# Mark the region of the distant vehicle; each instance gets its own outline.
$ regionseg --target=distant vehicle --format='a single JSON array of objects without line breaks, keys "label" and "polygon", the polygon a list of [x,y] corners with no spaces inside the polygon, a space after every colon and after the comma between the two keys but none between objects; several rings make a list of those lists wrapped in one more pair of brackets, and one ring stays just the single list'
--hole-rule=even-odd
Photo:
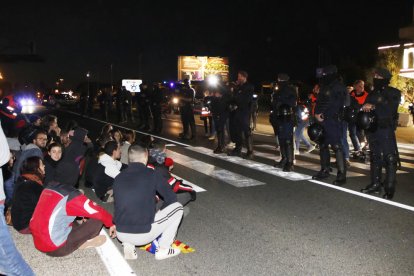
[{"label": "distant vehicle", "polygon": [[70,95],[66,93],[61,93],[63,94],[58,94],[48,95],[44,96],[43,99],[42,104],[46,106],[57,108],[61,107],[62,106],[73,106],[78,104],[78,102],[77,98]]}]

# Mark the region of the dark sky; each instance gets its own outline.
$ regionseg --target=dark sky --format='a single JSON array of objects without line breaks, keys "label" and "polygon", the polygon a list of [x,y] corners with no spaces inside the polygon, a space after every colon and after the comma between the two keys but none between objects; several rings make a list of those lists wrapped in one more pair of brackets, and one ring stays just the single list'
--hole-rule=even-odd
[{"label": "dark sky", "polygon": [[143,77],[148,80],[176,79],[177,75],[177,55],[229,56],[232,79],[239,68],[249,71],[252,82],[274,79],[278,72],[287,72],[292,78],[307,80],[313,77],[319,62],[341,64],[346,61],[365,67],[373,64],[378,45],[398,42],[398,28],[412,23],[413,0],[373,1],[259,1],[138,1],[92,1],[79,1],[35,1],[23,5],[21,1],[9,1],[1,4],[0,17],[0,54],[25,54],[29,52],[28,43],[36,41],[36,53],[46,59],[41,63],[0,63],[0,71],[9,81],[43,81],[51,86],[58,78],[64,78],[67,85],[74,87],[86,78],[86,72],[90,71],[92,79],[110,82],[110,63],[114,66],[114,79]]}]

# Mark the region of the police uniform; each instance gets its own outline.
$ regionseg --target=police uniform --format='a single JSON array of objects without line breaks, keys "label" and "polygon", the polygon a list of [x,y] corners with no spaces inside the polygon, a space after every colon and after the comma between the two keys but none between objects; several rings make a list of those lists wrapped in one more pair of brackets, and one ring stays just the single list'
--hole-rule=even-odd
[{"label": "police uniform", "polygon": [[253,85],[245,81],[242,85],[237,85],[234,89],[233,95],[230,106],[230,110],[232,110],[230,116],[230,130],[232,138],[236,145],[234,149],[228,154],[234,156],[241,156],[241,153],[243,141],[243,135],[246,142],[247,152],[246,158],[253,158],[253,144],[250,126],[249,127],[250,114],[251,102],[253,97],[254,89]]},{"label": "police uniform", "polygon": [[278,165],[285,171],[291,171],[293,166],[294,150],[293,142],[294,114],[294,110],[297,100],[297,92],[296,88],[288,83],[289,77],[285,74],[278,74],[278,90],[274,91],[272,95],[272,102],[271,100],[272,108],[270,118],[272,125],[276,131],[279,141],[280,151],[282,158]]},{"label": "police uniform", "polygon": [[161,133],[163,124],[161,116],[162,112],[163,93],[159,86],[158,85],[154,85],[153,93],[151,99],[151,112],[153,116],[153,132],[157,134]]},{"label": "police uniform", "polygon": [[330,167],[330,157],[329,146],[330,144],[335,154],[338,170],[336,179],[333,184],[338,185],[343,185],[346,181],[346,167],[344,153],[341,142],[343,131],[342,117],[345,100],[345,95],[348,93],[345,87],[338,79],[336,66],[332,65],[323,68],[323,76],[321,79],[322,84],[320,90],[316,103],[315,110],[316,115],[321,115],[323,119],[321,123],[324,129],[324,138],[319,142],[320,150],[320,158],[321,170],[311,178],[319,180],[329,177]]},{"label": "police uniform", "polygon": [[[225,149],[225,137],[224,132],[227,120],[229,116],[229,108],[231,97],[228,91],[223,86],[219,86],[214,92],[215,96],[212,97],[211,106],[211,111],[214,122],[214,126],[216,130],[218,143],[217,147],[213,152],[217,154],[219,153],[223,153]],[[220,96],[216,96],[216,94],[220,94]]]},{"label": "police uniform", "polygon": [[[188,80],[184,80],[184,85],[181,90],[180,97],[180,108],[181,118],[183,126],[183,132],[180,137],[184,139],[196,139],[196,129],[194,115],[194,108],[195,90],[190,87]],[[191,136],[188,136],[189,128],[191,129]]]},{"label": "police uniform", "polygon": [[366,134],[368,139],[371,156],[370,164],[371,178],[371,183],[365,188],[361,190],[364,193],[377,193],[381,191],[381,182],[382,166],[385,167],[386,174],[383,184],[385,192],[383,197],[387,199],[392,199],[395,191],[397,163],[398,161],[398,151],[396,143],[395,130],[397,125],[398,113],[398,107],[401,97],[401,92],[397,89],[388,86],[391,76],[390,72],[386,69],[378,68],[375,73],[381,78],[374,78],[374,89],[367,97],[365,103],[373,105],[376,118],[376,126],[369,129]]}]

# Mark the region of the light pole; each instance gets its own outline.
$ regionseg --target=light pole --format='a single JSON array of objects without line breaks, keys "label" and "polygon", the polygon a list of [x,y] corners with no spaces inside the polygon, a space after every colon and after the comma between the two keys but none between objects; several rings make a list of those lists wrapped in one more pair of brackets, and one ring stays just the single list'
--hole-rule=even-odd
[{"label": "light pole", "polygon": [[86,114],[88,109],[89,102],[90,86],[90,73],[89,70],[86,74],[87,80],[87,91],[85,99],[83,114]]}]

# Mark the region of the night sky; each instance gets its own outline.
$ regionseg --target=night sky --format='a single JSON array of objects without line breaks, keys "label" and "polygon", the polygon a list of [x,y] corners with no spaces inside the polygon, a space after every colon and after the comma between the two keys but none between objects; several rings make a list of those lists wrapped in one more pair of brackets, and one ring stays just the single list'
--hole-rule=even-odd
[{"label": "night sky", "polygon": [[0,54],[29,54],[28,44],[34,40],[36,44],[36,53],[46,60],[41,63],[0,63],[0,71],[7,80],[13,82],[45,82],[49,87],[59,78],[65,79],[65,85],[73,88],[86,79],[86,72],[90,71],[91,80],[110,82],[110,67],[112,63],[114,81],[125,78],[141,78],[151,81],[177,78],[177,55],[189,55],[228,56],[230,61],[231,79],[235,78],[236,70],[243,69],[249,72],[251,80],[257,84],[261,81],[274,80],[278,72],[286,72],[294,79],[309,81],[313,78],[316,67],[331,63],[361,69],[374,65],[377,46],[398,42],[398,28],[411,24],[414,0],[373,1],[206,1],[136,1],[56,1],[52,2],[40,1],[24,4],[20,1],[9,1],[1,4],[0,27]]}]

